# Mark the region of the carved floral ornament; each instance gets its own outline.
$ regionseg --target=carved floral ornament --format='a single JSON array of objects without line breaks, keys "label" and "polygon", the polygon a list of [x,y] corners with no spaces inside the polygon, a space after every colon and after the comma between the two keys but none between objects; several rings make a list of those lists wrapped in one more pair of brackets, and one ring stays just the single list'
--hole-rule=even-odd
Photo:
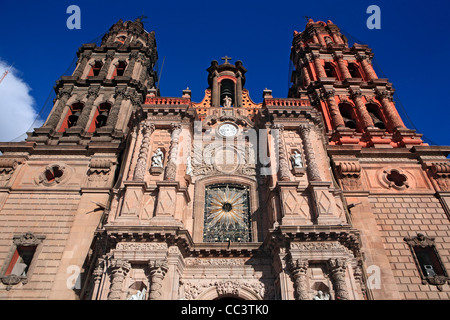
[{"label": "carved floral ornament", "polygon": [[186,281],[184,283],[184,298],[187,300],[196,300],[209,299],[224,296],[236,296],[251,300],[261,300],[264,298],[272,298],[273,292],[272,288],[268,287],[259,281],[246,281],[239,279],[231,279],[229,280],[222,280],[216,281],[212,280],[208,281],[198,281],[194,282]]}]

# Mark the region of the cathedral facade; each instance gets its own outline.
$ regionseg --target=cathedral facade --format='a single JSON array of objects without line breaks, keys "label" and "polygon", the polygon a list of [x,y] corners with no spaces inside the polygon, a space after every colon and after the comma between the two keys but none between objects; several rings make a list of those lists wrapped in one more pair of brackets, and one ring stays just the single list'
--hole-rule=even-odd
[{"label": "cathedral facade", "polygon": [[243,62],[224,57],[220,63],[214,60],[206,70],[208,76],[203,101],[193,102],[190,89],[183,90],[181,97],[162,97],[156,87],[157,75],[154,69],[158,57],[154,32],[146,32],[141,20],[117,21],[103,37],[101,45],[85,44],[79,48],[77,67],[71,76],[63,76],[56,82],[54,106],[43,126],[29,133],[25,142],[0,144],[0,299],[167,300],[211,300],[225,298],[252,300],[356,300],[449,299],[450,187],[450,147],[428,146],[414,130],[406,128],[395,107],[392,83],[376,75],[371,62],[373,54],[368,45],[354,44],[351,48],[335,23],[309,20],[303,32],[294,32],[291,54],[293,64],[292,85],[287,98],[275,98],[269,89],[262,91],[262,103],[254,103],[245,85],[247,72]]}]

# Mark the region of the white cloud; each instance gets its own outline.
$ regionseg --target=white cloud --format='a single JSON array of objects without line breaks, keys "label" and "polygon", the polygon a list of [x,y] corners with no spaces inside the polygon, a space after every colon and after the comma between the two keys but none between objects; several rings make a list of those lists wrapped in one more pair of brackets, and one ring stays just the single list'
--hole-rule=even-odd
[{"label": "white cloud", "polygon": [[[0,142],[17,141],[21,141],[27,138],[25,134],[30,128],[34,124],[37,118],[37,114],[34,108],[36,104],[34,99],[30,93],[31,89],[17,74],[17,69],[11,68],[8,74],[0,84]],[[0,60],[0,78],[10,66],[5,62]],[[18,136],[21,138],[17,140]]]}]

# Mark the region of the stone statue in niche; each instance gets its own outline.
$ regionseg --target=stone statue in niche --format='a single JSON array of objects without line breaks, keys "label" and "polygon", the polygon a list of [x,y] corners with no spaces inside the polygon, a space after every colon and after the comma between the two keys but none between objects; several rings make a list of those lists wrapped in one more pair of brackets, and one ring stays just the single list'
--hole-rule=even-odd
[{"label": "stone statue in niche", "polygon": [[325,293],[320,290],[316,293],[318,294],[314,297],[314,300],[330,300],[330,295],[327,293]]},{"label": "stone statue in niche", "polygon": [[127,299],[129,300],[145,300],[146,296],[146,290],[145,288],[141,291],[136,291],[138,292]]},{"label": "stone statue in niche", "polygon": [[162,168],[163,167],[164,155],[160,148],[157,148],[155,152],[152,157],[152,161],[151,166],[152,167]]},{"label": "stone statue in niche", "polygon": [[290,158],[291,162],[293,168],[302,168],[303,166],[302,157],[300,153],[296,150],[295,149],[294,154],[292,154]]},{"label": "stone statue in niche", "polygon": [[223,107],[226,107],[227,108],[232,106],[232,100],[229,96],[225,96],[223,100]]}]

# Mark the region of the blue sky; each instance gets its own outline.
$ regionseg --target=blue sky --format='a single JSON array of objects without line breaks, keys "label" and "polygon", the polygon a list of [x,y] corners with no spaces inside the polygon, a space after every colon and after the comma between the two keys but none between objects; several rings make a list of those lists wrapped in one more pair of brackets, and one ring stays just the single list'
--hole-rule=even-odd
[{"label": "blue sky", "polygon": [[[60,0],[56,1],[2,1],[0,27],[2,31],[2,42],[0,49],[0,75],[6,66],[15,63],[10,78],[16,77],[26,84],[36,113],[42,109],[56,81],[71,64],[80,45],[98,38],[120,19],[133,20],[144,13],[147,17],[145,27],[148,31],[155,31],[159,57],[158,68],[161,72],[160,91],[163,96],[181,96],[183,88],[190,87],[194,101],[201,101],[207,86],[207,69],[212,60],[217,60],[226,55],[233,57],[232,61],[241,60],[247,71],[246,87],[255,102],[262,102],[262,91],[266,88],[272,89],[275,97],[286,98],[289,82],[289,55],[294,30],[303,32],[306,22],[303,16],[309,16],[316,20],[331,20],[349,36],[369,45],[374,51],[376,60],[383,73],[393,84],[401,103],[417,130],[435,143],[441,145],[450,145],[448,122],[450,118],[448,87],[450,41],[448,12],[450,8],[450,0],[410,1],[263,1],[133,1],[102,1]],[[81,30],[70,30],[65,26],[69,16],[66,12],[68,5],[78,5],[81,10]],[[381,30],[369,30],[365,23],[370,15],[366,13],[367,7],[374,4],[381,8]],[[20,106],[0,102],[1,113]],[[3,115],[3,121],[14,124],[20,121],[20,116],[7,120]],[[9,82],[5,81],[0,86],[0,101],[6,93],[1,90]],[[27,117],[23,126],[31,126]]]}]

